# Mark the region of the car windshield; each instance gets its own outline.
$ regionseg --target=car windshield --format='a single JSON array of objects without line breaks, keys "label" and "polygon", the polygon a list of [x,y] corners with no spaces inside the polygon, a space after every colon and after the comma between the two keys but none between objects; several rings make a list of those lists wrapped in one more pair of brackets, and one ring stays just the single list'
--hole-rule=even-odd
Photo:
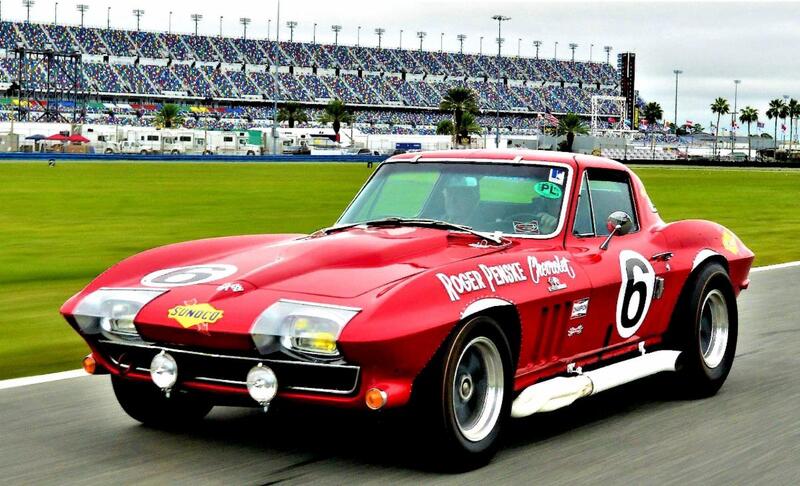
[{"label": "car windshield", "polygon": [[536,164],[397,162],[383,164],[336,224],[345,225],[390,218],[423,219],[445,221],[485,232],[499,232],[514,236],[550,237],[560,230],[563,213],[563,204],[569,181],[569,175],[566,168],[545,164]]}]

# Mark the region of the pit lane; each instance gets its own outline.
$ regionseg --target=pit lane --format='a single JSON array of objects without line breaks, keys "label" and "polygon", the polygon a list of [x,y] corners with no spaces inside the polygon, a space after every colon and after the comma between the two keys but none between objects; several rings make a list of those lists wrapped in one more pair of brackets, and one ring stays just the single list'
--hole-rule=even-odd
[{"label": "pit lane", "polygon": [[407,437],[395,422],[382,423],[343,415],[294,410],[266,416],[257,411],[218,407],[194,431],[166,432],[141,426],[125,415],[115,402],[107,377],[86,377],[0,390],[0,483],[17,484],[115,483],[270,484],[420,484],[679,484],[795,484],[800,474],[800,356],[800,329],[795,316],[800,315],[800,267],[776,268],[753,274],[751,286],[740,298],[740,336],[735,364],[727,383],[716,397],[700,401],[672,401],[658,391],[657,378],[601,394],[559,411],[514,421],[497,457],[487,467],[461,475],[441,474],[418,462],[415,452],[426,437]]}]

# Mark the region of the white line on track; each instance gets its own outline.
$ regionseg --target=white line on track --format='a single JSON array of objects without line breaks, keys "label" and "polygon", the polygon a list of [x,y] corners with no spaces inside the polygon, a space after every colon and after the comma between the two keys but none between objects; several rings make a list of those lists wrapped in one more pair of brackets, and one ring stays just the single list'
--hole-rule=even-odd
[{"label": "white line on track", "polygon": [[0,381],[0,390],[8,389],[26,386],[70,379],[85,376],[90,376],[82,369],[74,370],[56,373],[27,377],[18,378]]},{"label": "white line on track", "polygon": [[[89,376],[83,369],[69,371],[28,377],[18,378],[0,381],[0,390],[9,389],[26,386],[70,379]],[[757,273],[795,267],[800,267],[800,261],[794,261],[785,263],[753,268],[750,273]]]},{"label": "white line on track", "polygon": [[794,261],[790,262],[772,265],[760,267],[753,268],[750,273],[758,273],[766,271],[776,270],[780,269],[796,267],[800,266],[800,261]]}]

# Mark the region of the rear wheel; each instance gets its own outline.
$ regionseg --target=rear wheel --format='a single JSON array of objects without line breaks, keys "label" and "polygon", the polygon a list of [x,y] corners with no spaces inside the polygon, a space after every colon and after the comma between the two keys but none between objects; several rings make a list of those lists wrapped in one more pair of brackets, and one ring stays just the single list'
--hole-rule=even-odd
[{"label": "rear wheel", "polygon": [[134,419],[146,425],[164,428],[179,428],[201,420],[209,413],[213,405],[195,396],[173,392],[169,398],[159,389],[151,383],[131,381],[111,375],[111,379],[114,392],[118,402],[125,412]]},{"label": "rear wheel", "polygon": [[415,401],[419,417],[424,417],[422,425],[427,436],[433,435],[436,457],[444,460],[445,468],[470,469],[486,464],[496,451],[503,426],[509,416],[513,387],[511,350],[507,339],[497,322],[487,316],[479,316],[469,321],[452,336],[418,382],[419,389]]},{"label": "rear wheel", "polygon": [[724,268],[715,262],[700,269],[693,281],[689,283],[679,301],[671,326],[671,343],[682,352],[678,365],[678,390],[680,394],[690,398],[700,398],[712,396],[722,387],[732,367],[736,348],[738,333],[738,310],[731,282]]}]

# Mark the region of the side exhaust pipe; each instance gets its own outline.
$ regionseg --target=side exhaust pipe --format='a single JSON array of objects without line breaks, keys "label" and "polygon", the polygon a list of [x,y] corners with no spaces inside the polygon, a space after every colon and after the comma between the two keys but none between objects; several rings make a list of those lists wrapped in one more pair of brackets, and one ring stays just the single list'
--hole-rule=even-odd
[{"label": "side exhaust pipe", "polygon": [[511,416],[517,418],[524,417],[540,412],[546,412],[565,407],[582,398],[659,373],[676,370],[676,362],[681,352],[665,350],[645,354],[572,377],[558,377],[535,384],[525,389],[512,404]]}]

